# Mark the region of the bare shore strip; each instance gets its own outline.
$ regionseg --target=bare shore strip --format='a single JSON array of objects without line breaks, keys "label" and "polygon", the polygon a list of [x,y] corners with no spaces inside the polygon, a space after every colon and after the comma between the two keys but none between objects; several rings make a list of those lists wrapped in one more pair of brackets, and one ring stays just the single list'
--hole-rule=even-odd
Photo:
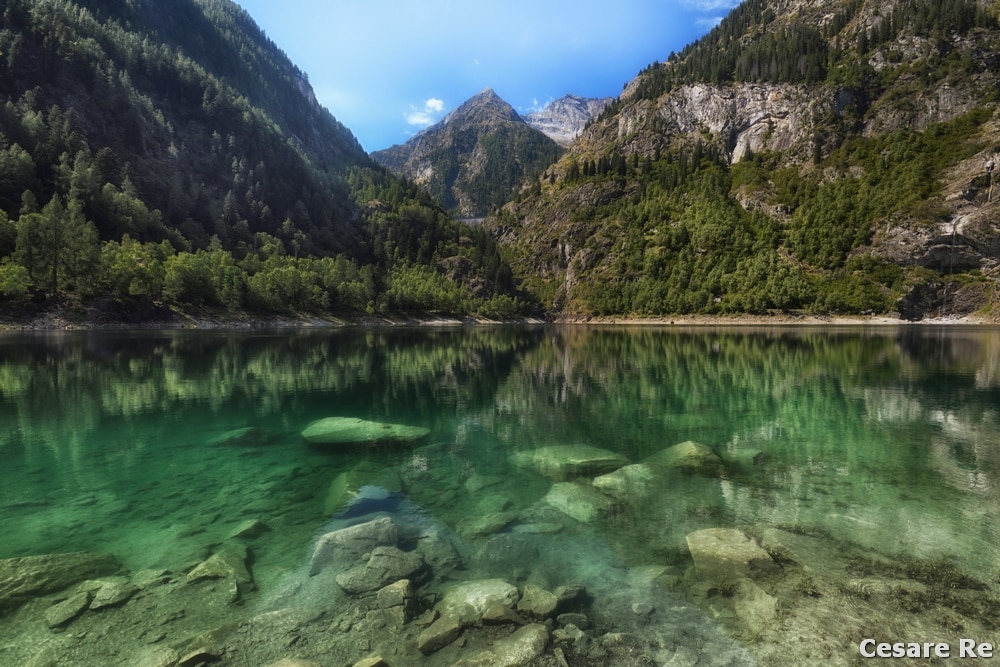
[{"label": "bare shore strip", "polygon": [[471,317],[426,316],[310,315],[265,316],[247,313],[231,313],[212,311],[181,312],[162,308],[151,318],[120,317],[93,309],[75,309],[59,306],[28,315],[10,315],[0,311],[0,331],[113,330],[144,329],[183,329],[187,330],[370,327],[440,327],[518,325],[660,326],[896,326],[919,325],[1000,325],[1000,315],[975,313],[966,315],[928,318],[917,321],[904,320],[896,314],[862,315],[839,315],[794,313],[719,315],[685,314],[650,317],[636,316],[595,316],[580,314],[564,314],[549,318],[527,318],[502,321]]}]

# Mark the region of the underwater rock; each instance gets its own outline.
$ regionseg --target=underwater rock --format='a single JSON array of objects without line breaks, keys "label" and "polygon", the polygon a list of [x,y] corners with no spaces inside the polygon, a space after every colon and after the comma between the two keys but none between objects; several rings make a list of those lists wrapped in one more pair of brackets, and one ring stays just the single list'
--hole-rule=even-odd
[{"label": "underwater rock", "polygon": [[544,498],[545,502],[570,517],[583,523],[590,523],[603,516],[609,512],[613,506],[613,501],[593,487],[574,482],[556,482]]},{"label": "underwater rock", "polygon": [[255,519],[250,519],[238,525],[229,536],[229,539],[254,539],[271,530],[269,526],[262,521]]},{"label": "underwater rock", "polygon": [[399,610],[399,615],[403,623],[412,620],[416,607],[414,591],[411,581],[407,579],[402,579],[378,590],[376,594],[376,607],[385,610]]},{"label": "underwater rock", "polygon": [[460,521],[457,527],[459,534],[467,538],[483,537],[499,532],[517,519],[517,514],[513,512],[501,511],[503,512],[494,512],[483,515],[468,517]]},{"label": "underwater rock", "polygon": [[252,577],[246,565],[247,551],[243,545],[229,544],[200,564],[188,573],[186,579],[187,583],[195,583],[207,579],[216,579],[231,578],[238,584],[252,584]]},{"label": "underwater rock", "polygon": [[677,469],[689,474],[697,474],[707,476],[715,476],[721,473],[723,469],[723,461],[713,449],[706,445],[692,441],[686,441],[663,450],[646,459],[646,463],[654,467],[670,468]]},{"label": "underwater rock", "polygon": [[417,645],[418,650],[425,655],[432,653],[451,643],[461,635],[462,629],[462,621],[455,615],[444,615],[435,621],[418,636]]},{"label": "underwater rock", "polygon": [[430,432],[428,428],[370,421],[349,417],[331,417],[312,422],[302,432],[303,438],[311,444],[341,446],[385,444],[412,444],[428,436]]},{"label": "underwater rock", "polygon": [[320,663],[314,661],[292,658],[284,658],[274,663],[272,663],[267,667],[321,667]]},{"label": "underwater rock", "polygon": [[93,611],[118,606],[131,598],[140,589],[124,577],[112,577],[104,579],[86,582],[81,586],[87,586],[90,590],[95,591],[89,608]]},{"label": "underwater rock", "polygon": [[753,582],[743,578],[736,587],[734,595],[734,607],[736,614],[746,625],[752,631],[760,631],[770,626],[777,616],[777,599],[767,593]]},{"label": "underwater rock", "polygon": [[557,597],[552,593],[538,586],[531,584],[525,584],[521,598],[517,605],[517,611],[538,619],[544,619],[549,617],[555,612],[559,602]]},{"label": "underwater rock", "polygon": [[169,647],[162,646],[148,648],[134,658],[131,664],[135,667],[175,667],[178,663],[181,656],[177,651]]},{"label": "underwater rock", "polygon": [[484,650],[456,662],[454,667],[516,667],[527,665],[543,654],[549,641],[548,629],[542,624],[533,624],[520,628],[509,637],[496,641],[490,649]]},{"label": "underwater rock", "polygon": [[596,477],[592,482],[595,487],[608,495],[620,500],[630,497],[641,497],[647,495],[654,487],[656,476],[650,466],[645,464],[631,464],[623,467],[611,473]]},{"label": "underwater rock", "polygon": [[267,445],[274,441],[273,436],[259,427],[245,427],[224,432],[210,439],[207,444],[214,446],[241,447],[255,447]]},{"label": "underwater rock", "polygon": [[36,596],[57,592],[87,579],[114,574],[123,566],[118,559],[110,555],[91,552],[77,552],[66,554],[51,554],[0,560],[0,613],[14,608]]},{"label": "underwater rock", "polygon": [[613,471],[629,463],[625,457],[617,453],[587,445],[556,445],[518,452],[510,456],[511,463],[518,467],[529,468],[554,481],[564,481],[578,477],[599,475]]},{"label": "underwater rock", "polygon": [[375,655],[361,660],[355,663],[352,667],[389,667],[389,663],[379,655]]},{"label": "underwater rock", "polygon": [[316,542],[310,564],[310,574],[314,575],[331,564],[347,565],[355,563],[365,554],[380,546],[395,546],[399,539],[398,529],[390,517],[382,517],[371,521],[324,534]]},{"label": "underwater rock", "polygon": [[474,624],[479,622],[483,615],[492,604],[498,603],[512,609],[519,599],[519,593],[516,587],[501,579],[484,579],[464,582],[456,585],[448,590],[436,607],[442,617],[448,616],[460,619],[467,624]]},{"label": "underwater rock", "polygon": [[81,591],[67,599],[50,607],[46,611],[44,615],[45,620],[48,627],[53,629],[68,624],[82,614],[89,607],[91,599],[91,594],[87,591]]},{"label": "underwater rock", "polygon": [[336,582],[345,592],[356,595],[375,591],[399,580],[417,578],[425,569],[425,563],[418,553],[405,552],[393,546],[380,546],[373,549],[369,558],[363,566],[356,567],[336,577]]},{"label": "underwater rock", "polygon": [[702,576],[707,578],[716,577],[751,576],[777,572],[780,568],[770,555],[753,540],[738,529],[710,528],[687,534],[686,540],[697,571]]}]

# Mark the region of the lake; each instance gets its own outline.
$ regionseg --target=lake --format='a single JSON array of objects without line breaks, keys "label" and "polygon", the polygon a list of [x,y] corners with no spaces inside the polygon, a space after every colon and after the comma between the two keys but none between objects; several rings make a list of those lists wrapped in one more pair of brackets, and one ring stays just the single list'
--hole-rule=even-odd
[{"label": "lake", "polygon": [[[31,589],[11,603],[0,563],[0,663],[15,665],[264,665],[294,656],[322,665],[349,664],[378,652],[390,664],[449,664],[518,641],[524,628],[538,630],[537,664],[635,664],[853,664],[875,650],[925,651],[909,643],[946,644],[956,665],[968,657],[961,641],[1000,645],[1000,328],[953,326],[799,327],[535,327],[329,329],[264,332],[90,332],[6,333],[0,341],[0,560],[85,551],[115,556],[117,572],[81,573],[61,587]],[[404,611],[388,620],[381,582],[346,585],[344,577],[368,577],[380,550],[324,561],[321,536],[389,516],[399,529],[389,548],[417,559]],[[514,586],[516,598],[431,643],[426,637],[456,584],[486,580]],[[348,446],[309,444],[301,432],[328,416],[426,428],[421,438]],[[936,664],[932,654],[905,664]],[[214,564],[224,571],[194,577]]]}]

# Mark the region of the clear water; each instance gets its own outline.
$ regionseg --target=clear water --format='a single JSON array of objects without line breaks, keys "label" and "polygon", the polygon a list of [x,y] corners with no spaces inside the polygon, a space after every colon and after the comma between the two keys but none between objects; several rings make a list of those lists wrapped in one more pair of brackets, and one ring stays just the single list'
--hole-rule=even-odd
[{"label": "clear water", "polygon": [[[996,593],[1000,578],[1000,330],[991,328],[535,328],[335,330],[258,333],[185,332],[10,334],[0,339],[0,558],[85,550],[114,553],[133,571],[154,568],[180,571],[199,561],[247,519],[260,519],[272,529],[255,543],[253,569],[262,600],[308,559],[312,542],[341,507],[331,485],[341,473],[404,495],[407,502],[460,537],[471,553],[499,535],[529,535],[543,556],[495,558],[496,574],[517,583],[540,577],[552,586],[561,584],[560,567],[597,588],[609,569],[651,573],[670,595],[694,607],[763,663],[780,664],[782,652],[817,650],[818,663],[857,660],[857,642],[872,633],[881,641],[951,641],[969,635],[999,644]],[[616,500],[611,510],[583,524],[544,502],[553,481],[510,463],[512,453],[552,445],[585,444],[620,453],[634,464],[687,439],[712,446],[727,463],[720,476],[669,474]],[[728,582],[703,582],[693,573],[685,536],[713,527],[736,528],[764,543],[771,529],[806,540],[807,558],[784,562],[784,575],[756,581],[778,604],[779,613],[756,624]],[[433,433],[420,447],[335,454],[306,446],[299,433],[310,422],[330,415],[425,426]],[[265,444],[226,447],[213,442],[222,432],[256,426],[271,436]],[[508,521],[491,532],[476,522],[501,513]],[[952,590],[935,588],[935,576]]]}]

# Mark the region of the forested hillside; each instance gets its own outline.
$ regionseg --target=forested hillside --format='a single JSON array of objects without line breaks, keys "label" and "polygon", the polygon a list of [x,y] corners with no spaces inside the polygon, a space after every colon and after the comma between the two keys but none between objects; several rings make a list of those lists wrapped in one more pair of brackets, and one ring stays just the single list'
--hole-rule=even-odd
[{"label": "forested hillside", "polygon": [[1000,264],[1000,211],[991,166],[1000,155],[998,3],[969,0],[812,0],[790,3],[779,0],[747,0],[701,40],[643,71],[584,133],[567,156],[540,179],[536,192],[486,220],[522,278],[553,312],[587,314],[760,313],[778,311],[826,313],[899,313],[908,318],[990,311]]},{"label": "forested hillside", "polygon": [[509,272],[486,233],[454,223],[431,198],[372,163],[351,133],[316,102],[307,79],[237,5],[227,0],[6,0],[0,26],[0,302],[6,311],[43,307],[52,302],[86,303],[109,299],[141,310],[156,304],[265,312],[295,311],[509,313],[518,308]]}]

